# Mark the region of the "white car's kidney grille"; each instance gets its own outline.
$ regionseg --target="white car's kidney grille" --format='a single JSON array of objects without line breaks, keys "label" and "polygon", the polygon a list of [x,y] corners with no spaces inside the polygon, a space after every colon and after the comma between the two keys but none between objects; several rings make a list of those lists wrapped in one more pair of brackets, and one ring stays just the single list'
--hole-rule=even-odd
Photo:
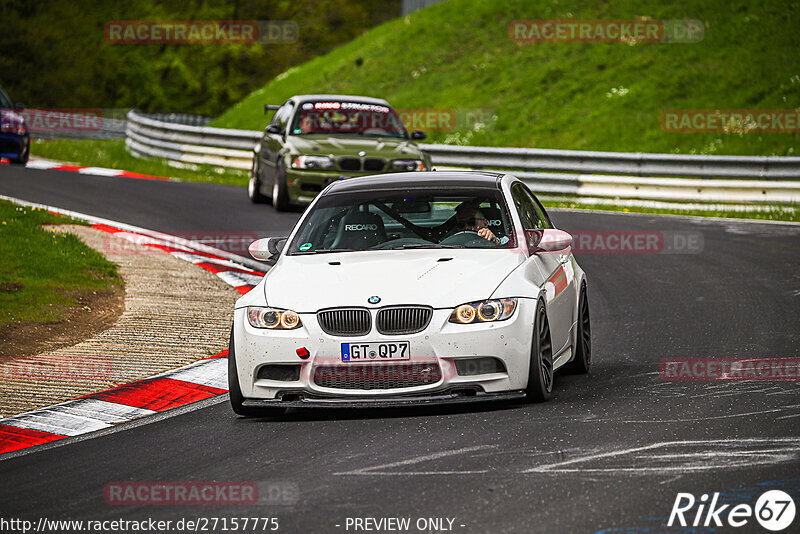
[{"label": "white car's kidney grille", "polygon": [[417,333],[425,329],[428,325],[432,317],[432,309],[427,307],[421,307],[404,306],[400,307],[394,307],[384,308],[378,311],[376,319],[377,330],[382,334],[389,335],[401,335]]},{"label": "white car's kidney grille", "polygon": [[313,379],[316,384],[324,388],[374,390],[404,388],[435,384],[441,380],[441,371],[438,363],[409,363],[382,365],[370,364],[354,364],[330,366],[319,366],[314,369]]},{"label": "white car's kidney grille", "polygon": [[330,335],[343,336],[359,336],[368,334],[371,329],[371,318],[370,313],[367,309],[353,308],[347,308],[345,309],[339,309],[319,311],[317,314],[318,321],[323,331]]}]

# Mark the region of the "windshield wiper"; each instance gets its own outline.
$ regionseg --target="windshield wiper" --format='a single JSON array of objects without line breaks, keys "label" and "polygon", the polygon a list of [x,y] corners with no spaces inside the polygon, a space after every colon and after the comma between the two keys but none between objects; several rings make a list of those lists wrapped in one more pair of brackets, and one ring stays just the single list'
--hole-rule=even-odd
[{"label": "windshield wiper", "polygon": [[396,247],[392,247],[384,250],[416,249],[462,249],[467,247],[462,245],[458,245],[440,244],[431,243],[429,244],[407,244]]},{"label": "windshield wiper", "polygon": [[328,253],[349,252],[355,249],[347,248],[336,248],[334,249],[320,249],[312,251],[298,251],[291,254],[294,255],[304,255],[324,253]]}]

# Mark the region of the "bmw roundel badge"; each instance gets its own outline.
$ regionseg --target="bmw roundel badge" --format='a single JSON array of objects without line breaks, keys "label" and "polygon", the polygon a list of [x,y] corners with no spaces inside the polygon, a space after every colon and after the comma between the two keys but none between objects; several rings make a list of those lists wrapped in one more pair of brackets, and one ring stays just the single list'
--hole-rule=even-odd
[{"label": "bmw roundel badge", "polygon": [[371,304],[376,304],[380,302],[381,301],[380,297],[376,296],[372,296],[368,298],[368,302]]}]

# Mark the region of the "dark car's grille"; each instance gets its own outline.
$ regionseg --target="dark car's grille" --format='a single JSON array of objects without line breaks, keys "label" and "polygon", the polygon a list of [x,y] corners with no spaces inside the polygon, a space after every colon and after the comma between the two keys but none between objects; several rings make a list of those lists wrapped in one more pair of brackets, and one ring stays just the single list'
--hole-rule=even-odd
[{"label": "dark car's grille", "polygon": [[441,380],[441,371],[438,363],[408,363],[384,365],[370,364],[358,364],[327,366],[319,366],[314,369],[314,382],[321,387],[340,389],[356,389],[371,390],[405,388],[434,384]]},{"label": "dark car's grille", "polygon": [[357,171],[361,170],[361,161],[359,158],[349,157],[343,157],[338,160],[341,170],[350,171]]},{"label": "dark car's grille", "polygon": [[366,158],[363,163],[363,167],[365,171],[379,171],[383,170],[386,164],[386,160],[382,158]]},{"label": "dark car's grille", "polygon": [[401,307],[392,307],[380,309],[377,314],[376,321],[377,330],[382,334],[389,335],[396,335],[411,334],[419,332],[425,329],[428,325],[432,317],[432,309],[427,307],[419,307],[403,306]]},{"label": "dark car's grille", "polygon": [[357,336],[366,335],[371,329],[371,318],[370,313],[367,309],[353,308],[347,308],[343,309],[326,310],[317,312],[317,319],[323,331],[330,335],[343,336]]}]

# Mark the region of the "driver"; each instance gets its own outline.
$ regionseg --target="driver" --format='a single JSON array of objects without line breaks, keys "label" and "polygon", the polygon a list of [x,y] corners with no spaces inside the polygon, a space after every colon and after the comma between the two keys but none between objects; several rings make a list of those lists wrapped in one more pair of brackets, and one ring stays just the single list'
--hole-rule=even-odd
[{"label": "driver", "polygon": [[456,210],[456,220],[459,231],[472,231],[477,232],[478,236],[499,245],[503,245],[509,242],[509,237],[498,238],[488,227],[488,221],[481,211],[476,205],[464,203],[459,206]]}]

